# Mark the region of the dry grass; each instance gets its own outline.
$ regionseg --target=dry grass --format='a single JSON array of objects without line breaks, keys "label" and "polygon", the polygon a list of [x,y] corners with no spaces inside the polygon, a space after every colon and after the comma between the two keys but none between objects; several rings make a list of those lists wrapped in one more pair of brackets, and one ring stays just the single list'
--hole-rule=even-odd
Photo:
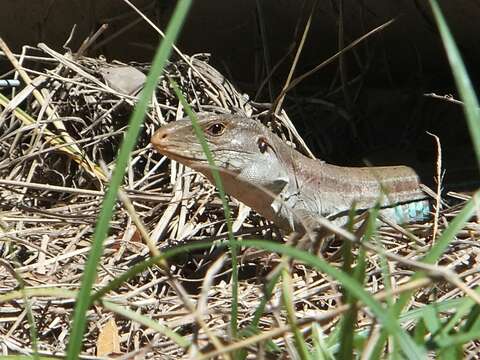
[{"label": "dry grass", "polygon": [[[41,61],[30,61],[26,56],[20,64],[35,84],[30,89],[11,95],[11,109],[2,103],[0,119],[0,251],[1,255],[0,294],[9,294],[20,286],[14,272],[22,278],[27,289],[38,289],[37,296],[29,298],[38,331],[37,340],[41,354],[60,355],[64,354],[74,300],[41,293],[44,288],[77,290],[106,184],[102,169],[111,169],[124,130],[136,98],[134,94],[124,94],[105,80],[105,67],[126,65],[104,60],[58,54],[44,45],[28,52],[45,58]],[[238,112],[263,120],[267,110],[251,102],[210,65],[203,55],[169,63],[159,85],[127,173],[124,186],[138,214],[159,247],[165,249],[180,244],[227,238],[222,207],[215,190],[203,177],[155,153],[148,143],[153,131],[163,124],[185,116],[166,77],[174,78],[196,112]],[[186,358],[198,351],[205,353],[213,349],[209,339],[157,268],[151,268],[109,294],[107,298],[161,323],[192,341],[195,345],[186,351],[156,331],[119,316],[115,317],[122,356],[140,355],[151,358]],[[212,332],[220,339],[227,340],[231,305],[230,270],[228,259],[213,273],[206,273],[222,253],[213,247],[207,251],[194,251],[170,260],[172,272],[188,291],[188,295]],[[324,333],[330,333],[343,308],[338,283],[300,264],[292,264],[293,296],[297,318],[306,324],[304,330],[314,321],[320,321]],[[384,225],[379,232],[376,240],[390,253],[401,258],[386,258],[393,290],[401,291],[417,264],[405,260],[417,260],[431,248],[433,223],[409,225],[410,236],[401,228]],[[120,204],[116,210],[97,280],[97,287],[101,287],[150,255],[127,211]],[[265,277],[280,260],[278,255],[248,250],[241,255],[239,321],[241,328],[250,322],[262,296]],[[439,263],[459,275],[469,289],[476,286],[480,278],[477,272],[479,248],[476,241],[479,230],[477,223],[469,223]],[[31,342],[24,298],[0,303],[0,327],[2,350],[4,354],[31,353]],[[280,289],[277,289],[260,323],[261,330],[268,332],[287,357],[292,340],[280,302]],[[234,231],[244,238],[279,238],[279,232],[266,221],[231,199],[230,204],[235,216]],[[461,287],[436,276],[437,284],[430,286],[432,280],[423,281],[410,307],[419,307],[437,300],[452,299],[464,294]],[[112,312],[95,305],[88,313],[89,319],[83,354],[94,357],[100,331],[112,316]],[[369,250],[365,287],[369,292],[382,294],[384,287],[381,263],[384,256]],[[286,113],[282,111],[274,130],[306,153],[307,147],[298,136]],[[340,242],[332,241],[322,255],[341,266],[337,252]],[[439,214],[439,232],[443,229],[459,209],[451,208]],[[365,311],[356,326],[367,330],[375,320]],[[128,64],[144,73],[148,72],[148,64]],[[257,343],[246,346],[258,355]],[[17,111],[18,106],[25,110],[26,117]],[[35,88],[41,96],[32,96]]]}]

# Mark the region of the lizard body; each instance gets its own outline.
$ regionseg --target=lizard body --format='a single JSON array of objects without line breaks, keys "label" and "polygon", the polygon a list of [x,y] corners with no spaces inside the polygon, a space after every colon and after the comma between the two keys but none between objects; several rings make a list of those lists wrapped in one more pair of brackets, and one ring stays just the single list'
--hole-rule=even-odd
[{"label": "lizard body", "polygon": [[[402,223],[422,220],[428,215],[429,205],[425,194],[421,191],[419,179],[413,169],[405,166],[371,167],[343,167],[329,164],[319,160],[309,158],[294,149],[258,121],[248,118],[235,115],[211,115],[199,117],[199,122],[220,173],[225,191],[270,220],[282,228],[303,232],[302,218],[315,218],[322,217],[334,220],[338,224],[344,224],[349,210],[354,201],[358,210],[364,210],[372,207],[381,198],[382,214],[398,223]],[[155,149],[166,156],[202,173],[213,182],[207,159],[196,137],[190,119],[182,119],[171,123],[158,129],[153,136],[151,141]],[[383,189],[387,195],[380,198]]]}]

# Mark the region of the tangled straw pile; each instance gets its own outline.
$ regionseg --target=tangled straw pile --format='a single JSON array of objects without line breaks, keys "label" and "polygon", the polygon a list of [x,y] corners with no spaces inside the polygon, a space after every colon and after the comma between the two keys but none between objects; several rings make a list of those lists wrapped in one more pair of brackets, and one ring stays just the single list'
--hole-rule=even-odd
[{"label": "tangled straw pile", "polygon": [[[22,278],[31,296],[28,301],[35,317],[39,348],[42,354],[63,354],[74,299],[69,291],[78,288],[107,180],[144,75],[149,71],[149,64],[127,64],[58,53],[42,44],[32,53],[42,52],[42,56],[24,56],[20,58],[31,84],[9,98],[0,97],[0,217],[0,250],[4,271],[0,273],[0,310],[2,341],[6,352],[30,353],[31,347],[24,300],[18,293],[14,302],[8,297],[19,285],[14,272]],[[261,118],[267,112],[265,106],[252,103],[208,63],[206,56],[194,56],[169,63],[152,100],[139,141],[131,159],[124,186],[138,214],[159,247],[166,248],[180,243],[226,238],[223,210],[214,188],[199,175],[154,153],[148,141],[155,129],[165,123],[183,117],[183,111],[170,85],[169,79],[175,80],[189,103],[198,112],[240,112],[248,116]],[[109,294],[107,298],[160,323],[196,343],[198,349],[208,350],[210,344],[207,335],[198,329],[194,316],[183,308],[181,299],[167,286],[165,277],[154,267]],[[209,327],[221,339],[228,332],[231,297],[229,262],[224,259],[224,266],[213,275],[214,280],[206,278],[206,272],[221,253],[213,248],[180,256],[171,261],[172,271],[190,294],[190,300],[199,304],[199,312]],[[325,334],[335,325],[335,311],[341,302],[341,294],[336,282],[299,264],[292,264],[294,299],[298,319],[322,320]],[[148,251],[130,217],[121,205],[117,207],[97,280],[98,286],[104,285],[147,256]],[[180,345],[157,330],[119,316],[114,321],[121,352],[160,358],[178,358],[188,353]],[[279,256],[252,251],[242,254],[239,317],[241,326],[250,321],[263,294],[264,277],[278,262]],[[402,229],[385,226],[379,232],[378,240],[391,252],[409,258],[416,258],[429,249],[433,224],[429,223],[409,227],[417,236],[409,235]],[[478,246],[467,239],[478,232],[477,224],[471,223],[441,262],[460,272],[477,264]],[[279,238],[279,233],[260,217],[231,199],[235,222],[234,231],[245,237]],[[112,317],[109,310],[95,306],[89,313],[89,325],[84,347],[84,353],[94,355],[99,344],[99,333]],[[381,256],[373,253],[368,258],[366,288],[373,293],[383,290]],[[275,295],[260,323],[264,330],[282,327],[284,314]],[[283,111],[275,130],[282,137],[307,152],[306,147]],[[387,260],[394,289],[412,274],[411,266]],[[442,282],[435,295],[441,300],[461,295],[460,288]],[[417,294],[415,305],[432,301],[432,290],[426,287]],[[462,276],[470,286],[478,282],[480,275],[464,272]],[[285,332],[272,339],[285,350],[285,341],[292,335]],[[356,325],[360,328],[372,325],[372,318],[365,314]],[[442,227],[456,209],[440,218]],[[134,87],[121,81],[129,75]],[[331,246],[324,254],[336,252]]]}]

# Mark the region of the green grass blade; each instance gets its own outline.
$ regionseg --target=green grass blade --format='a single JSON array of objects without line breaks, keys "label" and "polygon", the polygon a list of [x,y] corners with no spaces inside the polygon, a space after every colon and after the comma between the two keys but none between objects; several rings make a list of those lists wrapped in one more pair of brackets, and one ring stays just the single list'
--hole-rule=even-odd
[{"label": "green grass blade", "polygon": [[423,319],[419,319],[421,320],[417,322],[414,332],[414,338],[416,342],[420,345],[426,344],[425,343],[425,337],[427,333],[427,331],[424,320]]},{"label": "green grass blade", "polygon": [[[436,0],[429,0],[430,5],[440,34],[453,75],[460,98],[464,104],[464,111],[478,163],[480,166],[480,111],[477,97],[475,91],[452,34],[448,26],[440,8]],[[444,345],[444,350],[441,354],[441,358],[450,358],[453,356],[460,355],[459,347],[470,339],[474,339],[480,337],[480,332],[474,330],[469,333],[463,331],[456,335],[450,334],[457,322],[461,320],[466,311],[471,308],[471,304],[465,303],[456,313],[447,324],[443,326],[435,340]],[[467,204],[470,209],[474,209],[475,203],[478,203],[478,196]],[[477,316],[471,314],[470,321],[466,324],[471,324]],[[430,253],[429,255],[433,258],[439,255]],[[476,306],[472,308],[471,312],[475,313]],[[467,326],[464,326],[462,330],[466,330]]]},{"label": "green grass blade", "polygon": [[[477,191],[467,203],[458,215],[453,219],[432,248],[422,260],[424,263],[432,264],[436,262],[448,247],[451,241],[453,241],[456,235],[464,226],[474,213],[476,205],[480,200],[480,191]],[[399,314],[413,293],[413,291],[408,291],[401,295],[396,305],[396,313]],[[425,276],[423,272],[419,271],[412,276],[412,280],[415,280]]]},{"label": "green grass blade", "polygon": [[448,60],[450,64],[456,85],[461,99],[464,104],[464,111],[477,158],[480,167],[480,111],[478,102],[475,91],[457,46],[449,29],[445,19],[436,0],[429,0],[436,23],[445,48]]},{"label": "green grass blade", "polygon": [[308,350],[307,345],[303,336],[301,332],[296,323],[297,323],[292,295],[293,289],[290,276],[286,268],[282,269],[282,295],[283,301],[287,314],[287,318],[292,330],[297,351],[300,359],[305,360],[311,360]]},{"label": "green grass blade", "polygon": [[23,286],[21,290],[22,291],[25,308],[29,325],[29,329],[32,347],[33,355],[33,359],[37,360],[39,359],[38,346],[38,333],[32,309],[30,300],[28,299],[26,295]]},{"label": "green grass blade", "polygon": [[444,348],[454,347],[460,345],[462,345],[468,342],[478,340],[480,337],[480,329],[475,329],[469,332],[451,335],[450,335],[439,344]]},{"label": "green grass blade", "polygon": [[[342,288],[342,297],[343,303],[350,305],[349,309],[341,318],[339,327],[340,345],[339,350],[336,357],[343,360],[353,359],[353,342],[355,330],[354,325],[356,322],[358,310],[356,303],[356,298],[350,294],[347,288]],[[352,242],[348,241],[344,241],[342,245],[343,263],[343,271],[347,274],[352,275],[353,254],[352,249]],[[353,204],[349,212],[349,219],[347,225],[348,231],[352,232],[354,223],[355,211],[355,204]]]},{"label": "green grass blade", "polygon": [[445,300],[446,301],[437,302],[423,306],[420,308],[416,308],[408,311],[404,313],[400,316],[400,320],[402,323],[421,319],[423,316],[423,311],[430,307],[436,307],[440,313],[449,310],[454,310],[461,306],[465,303],[471,301],[471,299],[464,297],[464,298]]},{"label": "green grass blade", "polygon": [[423,313],[423,317],[424,323],[426,327],[430,333],[435,333],[439,331],[441,329],[442,325],[439,318],[437,310],[435,307],[428,307]]},{"label": "green grass blade", "polygon": [[353,342],[355,331],[355,326],[357,318],[358,310],[355,297],[351,296],[347,296],[347,302],[350,306],[349,310],[345,313],[340,322],[340,347],[336,358],[340,359],[345,360],[354,358],[354,349]]},{"label": "green grass blade", "polygon": [[[344,289],[344,302],[350,306],[349,310],[345,313],[340,322],[340,348],[337,357],[341,359],[354,359],[354,342],[355,330],[353,325],[357,323],[358,309],[357,302],[357,298]],[[350,267],[352,260],[351,242],[345,241],[343,245],[344,263],[343,267],[345,272],[352,275],[359,285],[363,286],[366,265],[365,258],[365,251],[361,247],[357,260],[357,264],[353,270]],[[364,241],[369,241],[374,235],[376,231],[376,223],[379,209],[378,206],[370,211],[364,237]],[[355,214],[355,206],[352,206],[349,216],[349,221],[348,225],[349,231],[353,231],[353,222]]]},{"label": "green grass blade", "polygon": [[454,346],[447,348],[439,354],[438,359],[441,360],[462,359],[464,358],[464,355],[462,347]]},{"label": "green grass blade", "polygon": [[455,307],[456,311],[450,318],[447,323],[443,326],[439,334],[435,336],[434,340],[439,341],[440,339],[448,337],[450,332],[458,325],[458,323],[463,321],[466,314],[469,312],[471,313],[467,316],[467,322],[465,325],[463,331],[468,330],[468,323],[472,317],[472,311],[474,311],[476,307],[475,303],[471,298],[466,298],[464,302]]},{"label": "green grass blade", "polygon": [[[242,247],[249,247],[277,252],[288,256],[293,259],[299,260],[317,270],[323,272],[342,283],[342,286],[346,287],[354,296],[370,308],[378,320],[387,330],[390,335],[399,338],[399,341],[406,356],[411,359],[421,359],[425,357],[423,351],[416,346],[411,339],[400,326],[397,319],[391,318],[387,312],[382,307],[379,302],[366,292],[360,284],[351,277],[340,270],[332,266],[325,261],[309,253],[290,246],[264,240],[237,240],[237,246]],[[189,250],[211,247],[210,243],[192,244],[183,246],[170,250],[161,256],[162,258],[174,256]],[[455,305],[457,302],[444,305],[445,309]],[[420,315],[416,314],[409,315],[408,320]],[[218,244],[217,247],[225,247],[227,244]],[[151,259],[153,264],[159,259]]]},{"label": "green grass blade", "polygon": [[31,342],[32,351],[34,359],[39,359],[38,348],[38,338],[37,334],[38,334],[34,315],[33,313],[30,299],[26,291],[26,284],[22,276],[13,268],[11,268],[11,272],[12,272],[15,278],[18,283],[19,292],[23,300],[29,326],[29,330]]},{"label": "green grass blade", "polygon": [[[263,291],[263,295],[260,300],[260,302],[255,311],[254,316],[250,324],[239,332],[239,336],[243,338],[250,336],[259,332],[258,325],[264,312],[266,305],[273,295],[273,291],[276,285],[279,280],[282,273],[277,271],[272,278],[265,284]],[[239,353],[238,358],[240,360],[246,359],[248,354],[245,350]]]},{"label": "green grass blade", "polygon": [[127,308],[105,300],[102,304],[106,309],[116,313],[126,318],[136,322],[156,331],[161,334],[169,338],[182,348],[186,348],[191,345],[191,341],[180,335],[179,335],[167,327],[152,319],[146,316],[140,314]]},{"label": "green grass blade", "polygon": [[334,360],[334,357],[324,339],[324,335],[322,332],[321,328],[318,324],[314,323],[312,326],[312,334],[313,350],[314,348],[313,355],[314,358],[320,360]]},{"label": "green grass blade", "polygon": [[340,327],[335,327],[331,333],[330,333],[325,341],[327,347],[330,348],[334,347],[335,345],[339,343],[340,333]]},{"label": "green grass blade", "polygon": [[392,336],[397,339],[405,355],[410,359],[423,359],[425,355],[423,351],[414,343],[412,339],[400,326],[397,320],[382,308],[381,304],[363,289],[363,286],[359,285],[357,281],[342,271],[330,265],[325,261],[314,255],[293,247],[263,240],[239,240],[238,245],[273,251],[280,253],[301,261],[315,269],[323,272],[337,280],[370,309],[375,315],[378,320],[388,332]]},{"label": "green grass blade", "polygon": [[[480,191],[477,191],[467,203],[457,216],[453,219],[429,252],[422,260],[423,262],[431,264],[436,262],[448,247],[450,242],[454,240],[456,234],[463,228],[466,223],[474,213],[476,205],[480,200]],[[394,307],[394,315],[398,317],[414,292],[413,291],[407,291],[400,296]],[[380,352],[387,338],[387,336],[384,331],[383,332],[379,339],[375,352]],[[418,271],[411,278],[412,281],[426,276],[424,272]]]},{"label": "green grass blade", "polygon": [[[91,296],[91,302],[98,301],[111,291],[112,291],[118,288],[124,283],[151,267],[156,265],[161,261],[167,259],[196,250],[211,248],[214,243],[213,241],[205,241],[200,243],[195,243],[179,246],[161,253],[161,255],[149,258],[136,264],[120,275],[116,277],[110,282]],[[215,245],[217,249],[226,247],[226,244],[219,243]],[[0,304],[2,299],[0,294]]]},{"label": "green grass blade", "polygon": [[[460,97],[464,104],[464,109],[477,160],[480,165],[480,118],[478,102],[475,92],[456,44],[436,0],[429,0],[446,52]],[[478,202],[478,191],[472,200],[468,202],[463,210],[452,222],[444,233],[439,241],[424,259],[427,263],[434,263],[439,258],[455,235],[463,226],[473,213],[474,205],[474,201]],[[409,292],[402,295],[396,305],[396,313],[399,314],[413,293]],[[415,274],[414,279],[423,275]],[[387,339],[384,334],[383,340]]]},{"label": "green grass blade", "polygon": [[479,329],[480,327],[480,305],[476,304],[475,304],[466,318],[467,320],[462,328],[462,332],[473,331],[471,330]]},{"label": "green grass blade", "polygon": [[[458,332],[457,334],[452,333],[454,331],[451,327],[451,321],[445,326],[441,329],[441,333],[434,338],[434,342],[440,347],[446,349],[453,346],[459,346],[463,345],[460,339],[470,338],[474,339],[480,335],[480,306],[476,303],[471,309],[466,319],[465,323]],[[462,321],[465,319],[464,318],[458,319]]]},{"label": "green grass blade", "polygon": [[111,181],[103,202],[99,218],[96,225],[92,246],[86,265],[74,312],[72,328],[67,349],[67,359],[73,360],[78,358],[81,349],[86,323],[86,313],[90,304],[91,290],[97,274],[97,266],[103,252],[103,243],[109,228],[109,224],[117,197],[117,192],[123,180],[124,173],[129,160],[130,154],[136,143],[149,101],[171,52],[172,46],[182,26],[191,4],[192,0],[180,0],[177,5],[167,29],[166,34],[154,58],[151,70],[139,100],[132,115],[127,132],[121,146]]},{"label": "green grass blade", "polygon": [[[459,91],[465,104],[465,109],[471,135],[475,145],[475,150],[477,154],[477,158],[480,158],[480,127],[478,109],[478,103],[467,73],[460,56],[457,48],[449,31],[445,21],[435,0],[430,0],[431,5],[443,40],[456,82],[459,87]],[[475,207],[480,198],[478,190],[473,196],[471,200],[467,202],[465,206],[462,210],[449,225],[442,235],[422,261],[432,264],[438,260],[455,236],[463,227],[468,220],[474,213]],[[397,305],[397,313],[399,313],[410,297],[413,292],[409,292],[402,295]],[[420,277],[424,273],[418,273],[412,277],[412,280]]]},{"label": "green grass blade", "polygon": [[237,337],[238,327],[238,264],[237,253],[238,253],[236,240],[233,235],[232,224],[230,213],[230,210],[219,171],[215,164],[212,153],[209,148],[203,132],[200,126],[199,126],[197,117],[184,97],[175,82],[171,81],[172,86],[185,111],[191,120],[196,136],[199,141],[206,156],[212,173],[213,178],[221,199],[227,225],[229,243],[231,255],[232,273],[232,298],[231,315],[230,328],[233,339]]}]

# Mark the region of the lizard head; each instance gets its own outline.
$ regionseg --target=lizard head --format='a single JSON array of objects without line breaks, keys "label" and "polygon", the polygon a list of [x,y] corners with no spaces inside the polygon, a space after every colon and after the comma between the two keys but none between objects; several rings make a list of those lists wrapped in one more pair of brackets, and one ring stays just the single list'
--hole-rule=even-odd
[{"label": "lizard head", "polygon": [[[225,182],[226,190],[231,189],[230,193],[241,200],[238,195],[231,192],[237,192],[234,187],[240,189],[251,184],[265,188],[277,195],[288,182],[287,170],[278,154],[284,152],[283,146],[289,148],[266,127],[258,121],[245,117],[234,115],[210,115],[199,117],[198,121],[214,160]],[[190,119],[186,118],[165,125],[155,132],[151,140],[153,147],[159,152],[166,156],[200,172],[212,180],[207,158],[196,136]]]}]

